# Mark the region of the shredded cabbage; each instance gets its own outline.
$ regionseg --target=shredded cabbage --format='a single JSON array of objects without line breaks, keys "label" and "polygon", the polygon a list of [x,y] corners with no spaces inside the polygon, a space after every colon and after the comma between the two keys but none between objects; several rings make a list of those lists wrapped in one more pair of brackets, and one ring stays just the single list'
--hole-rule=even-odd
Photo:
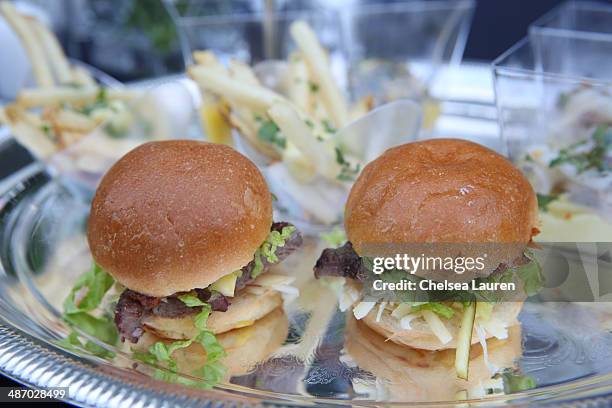
[{"label": "shredded cabbage", "polygon": [[375,306],[376,302],[361,302],[356,305],[353,310],[353,313],[356,319],[359,320],[366,316]]},{"label": "shredded cabbage", "polygon": [[404,315],[400,320],[400,327],[405,330],[410,330],[412,329],[411,324],[410,324],[412,320],[419,317],[419,314],[407,314],[409,315]]},{"label": "shredded cabbage", "polygon": [[376,317],[376,322],[379,322],[381,318],[387,303],[388,302],[382,302],[380,303]]},{"label": "shredded cabbage", "polygon": [[499,368],[490,362],[489,358],[487,342],[486,341],[486,335],[485,331],[479,323],[475,325],[477,335],[481,346],[483,351],[483,356],[484,362],[491,375],[493,375],[499,371]]},{"label": "shredded cabbage", "polygon": [[423,317],[436,337],[439,339],[442,344],[446,344],[450,342],[453,338],[452,334],[451,334],[442,321],[435,313],[430,310],[422,310],[421,313]]}]

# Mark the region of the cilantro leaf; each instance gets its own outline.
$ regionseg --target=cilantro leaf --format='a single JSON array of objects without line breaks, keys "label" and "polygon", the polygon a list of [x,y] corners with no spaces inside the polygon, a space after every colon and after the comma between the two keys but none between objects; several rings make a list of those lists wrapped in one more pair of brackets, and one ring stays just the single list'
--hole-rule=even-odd
[{"label": "cilantro leaf", "polygon": [[337,175],[337,179],[341,181],[354,181],[357,175],[360,171],[360,165],[358,162],[353,169],[351,163],[346,160],[342,151],[338,146],[335,149],[336,161],[341,167],[340,173]]},{"label": "cilantro leaf", "polygon": [[559,199],[557,195],[548,195],[537,193],[537,198],[538,206],[540,210],[545,212],[548,211],[548,205],[552,202]]},{"label": "cilantro leaf", "polygon": [[274,144],[283,149],[286,147],[286,139],[281,133],[279,128],[274,122],[270,121],[265,121],[259,129],[258,134],[258,138],[263,141]]},{"label": "cilantro leaf", "polygon": [[587,140],[583,140],[560,150],[558,156],[549,162],[549,167],[553,168],[566,163],[573,165],[579,174],[587,170],[592,169],[602,172],[607,172],[611,170],[611,166],[609,156],[610,149],[612,148],[612,134],[609,130],[608,125],[602,125],[597,127],[591,136],[593,147],[588,151],[576,151],[576,148],[589,142]]}]

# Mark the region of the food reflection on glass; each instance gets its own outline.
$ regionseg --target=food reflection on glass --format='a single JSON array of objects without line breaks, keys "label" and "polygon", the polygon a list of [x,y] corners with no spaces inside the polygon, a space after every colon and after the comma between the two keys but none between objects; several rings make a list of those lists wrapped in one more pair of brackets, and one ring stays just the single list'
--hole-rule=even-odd
[{"label": "food reflection on glass", "polygon": [[[486,355],[479,345],[473,345],[470,354],[470,375],[468,380],[458,379],[453,369],[455,357],[454,351],[449,349],[434,351],[430,351],[404,347],[386,339],[363,322],[356,320],[352,315],[347,315],[344,354],[339,358],[346,366],[357,366],[374,376],[362,375],[352,380],[352,385],[358,399],[369,399],[389,401],[449,401],[478,398],[518,391],[517,384],[522,384],[522,389],[534,387],[532,381],[529,377],[517,375],[514,370],[515,362],[521,355],[521,329],[518,323],[509,327],[506,339],[492,339],[487,341]],[[497,375],[491,373],[490,366],[500,370]]]},{"label": "food reflection on glass", "polygon": [[[283,309],[283,297],[288,300],[299,293],[291,284],[294,278],[272,272],[275,264],[280,263],[301,245],[302,238],[294,225],[272,221],[272,196],[261,174],[252,162],[228,146],[194,141],[164,141],[143,144],[123,157],[109,170],[100,183],[92,202],[87,231],[88,243],[95,262],[93,269],[79,279],[64,304],[64,320],[75,328],[112,345],[121,340],[135,359],[163,367],[168,371],[157,371],[156,375],[169,381],[181,381],[178,373],[183,366],[189,374],[201,379],[200,385],[211,387],[232,373],[246,370],[259,359],[269,354],[287,330]],[[63,343],[108,356],[103,350],[90,343],[83,344],[75,330]],[[262,348],[246,341],[250,338],[269,339]]]},{"label": "food reflection on glass", "polygon": [[10,2],[2,1],[0,5],[0,12],[18,36],[28,56],[37,86],[20,90],[14,102],[0,109],[0,121],[9,125],[16,139],[34,154],[38,158],[46,158],[77,142],[102,125],[110,146],[97,145],[91,149],[111,151],[121,145],[132,122],[144,119],[135,117],[134,112],[128,109],[128,105],[140,95],[138,91],[98,84],[90,72],[82,66],[70,64],[55,35],[36,18],[19,13]]},{"label": "food reflection on glass", "polygon": [[583,207],[593,209],[611,222],[612,204],[612,97],[607,90],[593,87],[581,87],[569,92],[560,94],[556,105],[555,120],[548,128],[548,134],[543,143],[526,145],[524,153],[519,159],[521,167],[525,170],[539,195],[540,205],[545,211],[552,201],[568,201]]},{"label": "food reflection on glass", "polygon": [[273,192],[287,208],[286,212],[299,219],[325,225],[337,223],[341,216],[338,204],[343,202],[347,192],[363,165],[363,159],[352,155],[349,149],[335,139],[338,130],[367,113],[372,107],[371,98],[364,98],[350,108],[332,75],[326,54],[311,28],[305,22],[299,21],[292,24],[290,31],[298,49],[285,61],[267,61],[253,68],[236,61],[230,61],[226,67],[209,51],[197,51],[193,54],[196,64],[188,68],[189,75],[200,85],[203,97],[203,118],[209,139],[216,141],[228,141],[227,125],[231,126],[240,137],[238,141],[249,153],[249,157],[259,157],[265,166],[265,174]]},{"label": "food reflection on glass", "polygon": [[[429,351],[455,350],[455,368],[457,377],[468,379],[471,345],[479,343],[486,355],[488,341],[494,338],[501,340],[508,339],[508,329],[516,324],[524,299],[538,290],[542,283],[540,268],[532,259],[527,246],[538,231],[538,212],[536,196],[528,181],[510,161],[489,149],[468,141],[456,139],[435,139],[405,144],[391,149],[366,166],[352,188],[345,209],[346,243],[337,238],[338,247],[324,249],[314,268],[315,277],[323,280],[337,293],[340,310],[350,310],[355,318],[390,342],[412,349]],[[457,297],[431,292],[426,302],[415,298],[414,291],[400,291],[400,297],[393,300],[366,298],[366,283],[373,272],[383,284],[410,280],[416,282],[431,278],[423,268],[409,271],[395,268],[374,272],[371,254],[363,254],[371,244],[397,244],[434,243],[437,248],[449,243],[490,243],[504,248],[496,258],[490,257],[478,274],[469,278],[480,285],[493,285],[503,282],[516,282],[517,290],[512,299],[501,296],[498,291],[486,297],[481,293],[454,291]],[[439,278],[450,279],[448,272]]]}]

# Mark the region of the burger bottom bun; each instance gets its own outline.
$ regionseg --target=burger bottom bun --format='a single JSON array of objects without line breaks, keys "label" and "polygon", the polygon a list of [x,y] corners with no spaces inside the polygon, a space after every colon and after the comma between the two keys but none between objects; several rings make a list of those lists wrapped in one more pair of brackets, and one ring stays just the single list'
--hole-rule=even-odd
[{"label": "burger bottom bun", "polygon": [[[215,334],[223,333],[236,329],[252,325],[255,321],[259,320],[282,304],[282,297],[279,292],[270,289],[260,294],[254,294],[246,290],[241,291],[237,296],[231,299],[231,303],[226,312],[213,311],[210,315],[207,322],[208,328]],[[177,318],[171,318],[156,316],[149,316],[143,320],[144,330],[160,337],[170,339],[187,339],[192,338],[198,333],[194,325],[194,315],[188,315]]]},{"label": "burger bottom bun", "polygon": [[[226,379],[232,376],[243,375],[253,370],[258,364],[266,360],[283,344],[287,337],[289,325],[287,317],[281,308],[277,308],[251,325],[222,333],[217,335],[217,339],[226,352],[226,356],[220,361],[227,369]],[[194,343],[188,347],[176,350],[172,356],[176,361],[179,372],[189,373],[206,363],[206,352],[200,344]],[[151,333],[145,333],[136,345],[134,349],[144,351],[157,341],[170,342]]]},{"label": "burger bottom bun", "polygon": [[[457,347],[456,340],[460,325],[462,314],[456,312],[451,319],[440,318],[446,327],[453,336],[452,340],[444,345],[431,330],[428,324],[421,319],[416,319],[411,322],[411,329],[405,330],[400,327],[400,321],[396,318],[391,316],[391,310],[385,309],[378,323],[376,319],[378,308],[376,307],[371,310],[369,314],[363,318],[363,322],[373,330],[389,340],[387,343],[392,342],[418,349],[429,350],[435,350],[454,349]],[[495,304],[490,318],[502,324],[507,327],[517,324],[517,317],[522,308],[523,302],[505,302]],[[474,327],[472,338],[472,344],[478,343],[479,339]],[[487,331],[487,338],[493,337]]]},{"label": "burger bottom bun", "polygon": [[[481,345],[473,345],[470,354],[468,381],[457,378],[454,366],[455,358],[455,350],[427,351],[414,349],[389,342],[362,322],[355,319],[352,315],[348,315],[345,336],[345,347],[348,357],[361,368],[370,372],[377,377],[376,385],[367,386],[367,381],[353,378],[353,387],[358,389],[357,383],[361,383],[362,387],[377,392],[372,398],[406,402],[427,401],[454,401],[457,397],[457,393],[466,390],[470,399],[485,396],[484,382],[494,375],[488,370]],[[521,355],[521,332],[520,325],[515,325],[509,328],[507,340],[494,339],[487,341],[488,349],[488,361],[499,369],[512,367],[515,361]]]}]

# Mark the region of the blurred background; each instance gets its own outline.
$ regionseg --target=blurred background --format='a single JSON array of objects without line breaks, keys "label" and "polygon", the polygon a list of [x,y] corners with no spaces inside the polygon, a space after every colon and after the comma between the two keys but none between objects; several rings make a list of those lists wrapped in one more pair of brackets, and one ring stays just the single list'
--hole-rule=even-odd
[{"label": "blurred background", "polygon": [[[27,2],[39,6],[46,14],[70,57],[80,60],[99,68],[123,82],[182,72],[184,68],[183,58],[174,24],[162,0],[60,0],[50,1],[39,0]],[[561,0],[476,0],[476,7],[464,55],[465,60],[490,62],[526,34],[528,25],[549,10],[561,3]],[[229,2],[203,2],[205,10],[198,10],[199,15],[262,12],[267,0],[241,0]],[[297,10],[323,8],[334,6],[341,9],[346,1],[340,0],[315,1],[299,0],[295,1],[269,0],[280,10]],[[187,7],[187,2],[177,0],[174,5],[180,10]],[[390,3],[390,1],[378,1],[375,3]]]}]

